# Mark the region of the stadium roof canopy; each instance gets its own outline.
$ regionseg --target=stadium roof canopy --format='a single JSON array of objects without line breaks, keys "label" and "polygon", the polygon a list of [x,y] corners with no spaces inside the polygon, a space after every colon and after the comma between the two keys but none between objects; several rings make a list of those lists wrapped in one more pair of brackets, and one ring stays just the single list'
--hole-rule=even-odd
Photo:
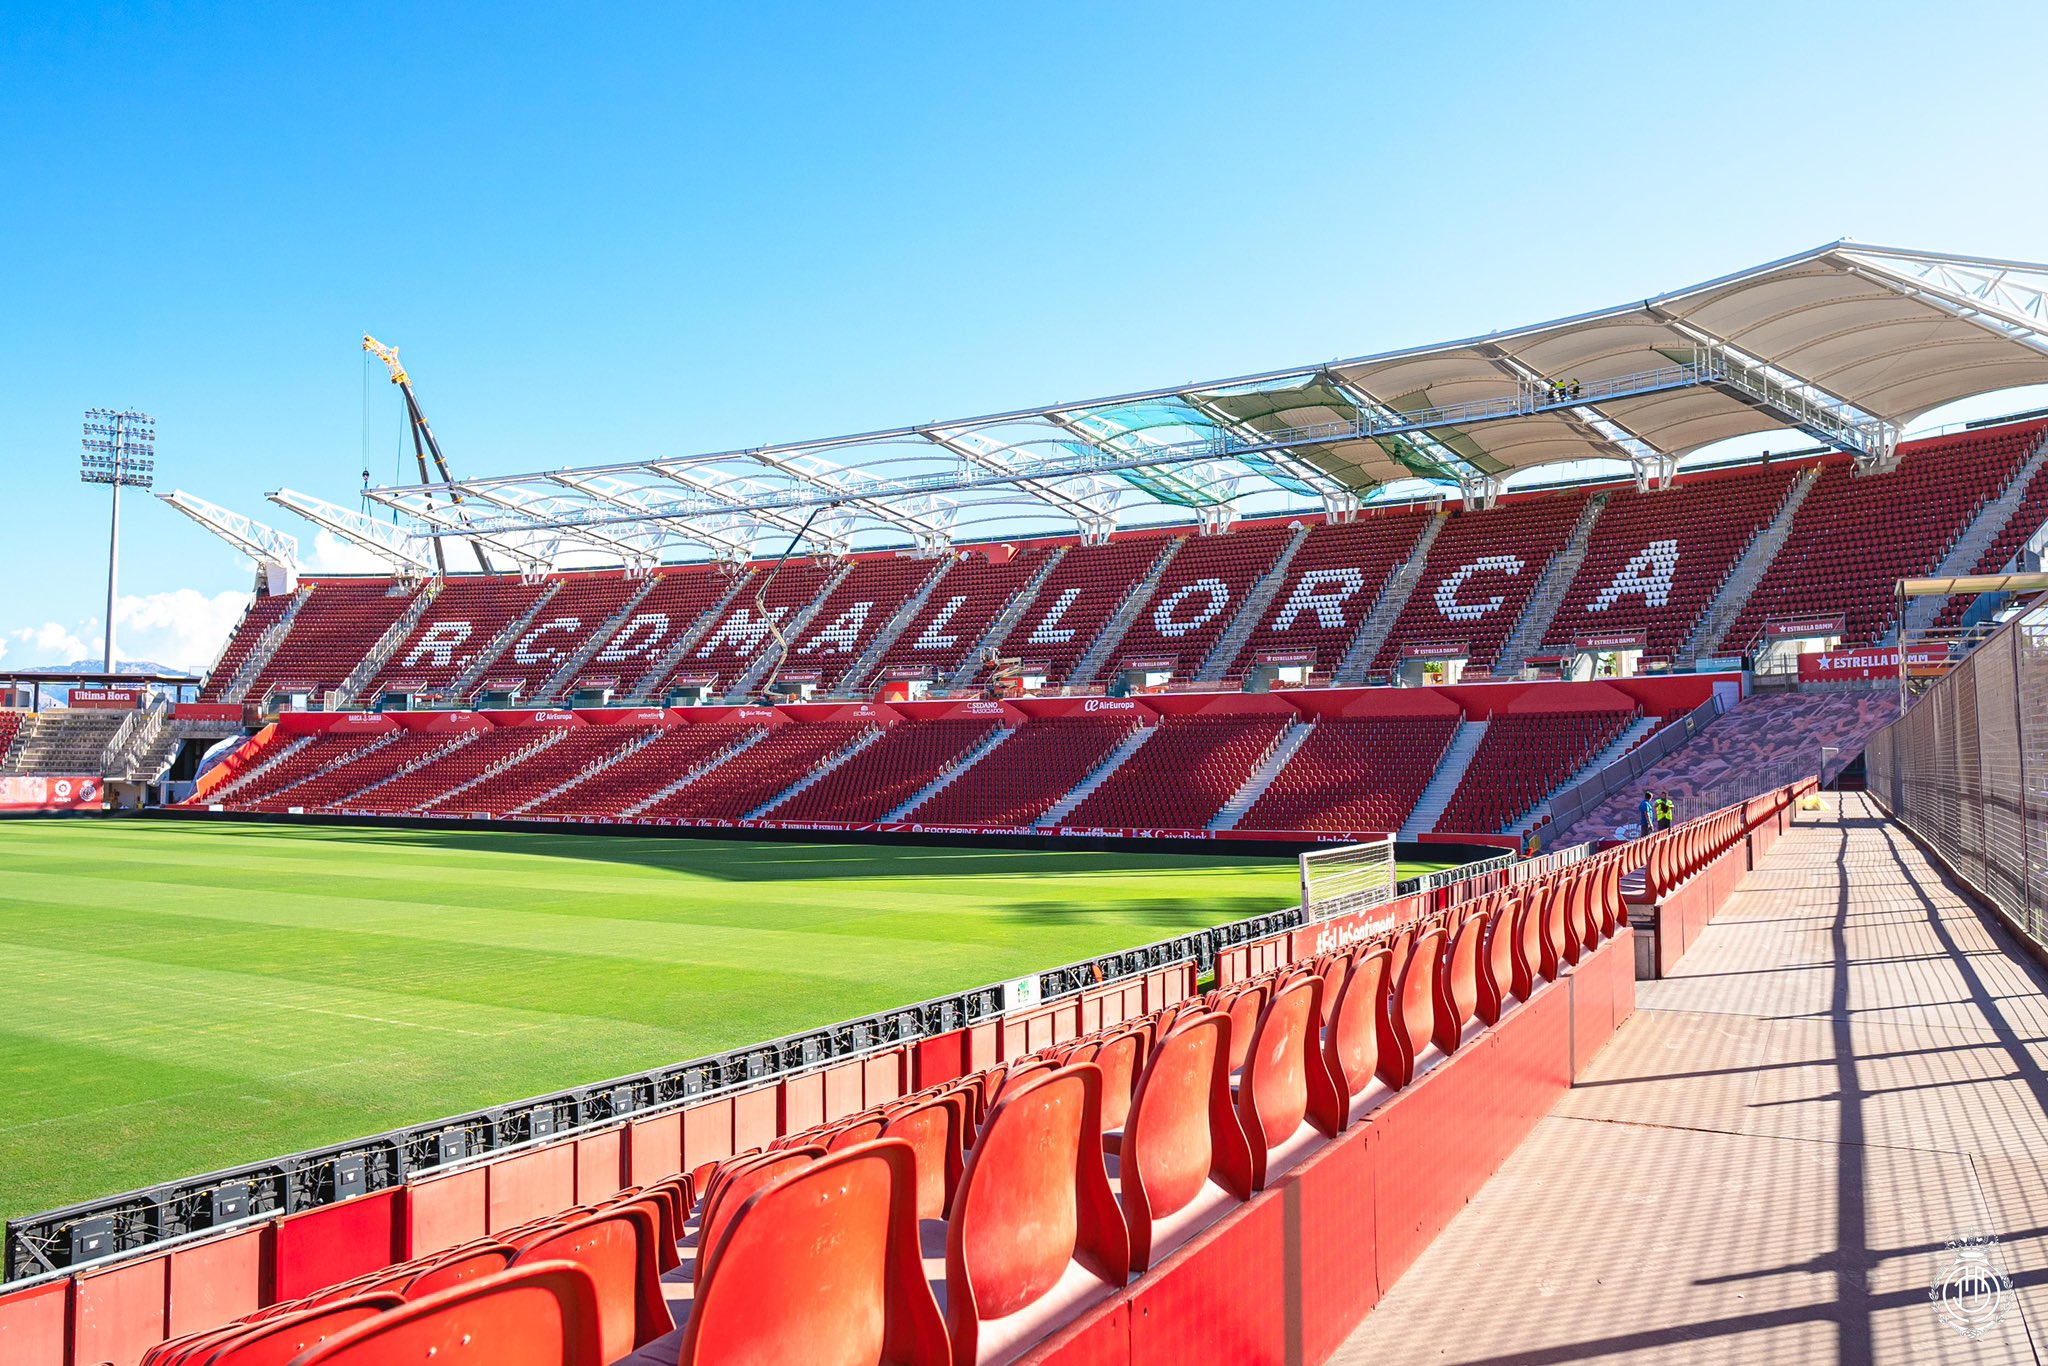
[{"label": "stadium roof canopy", "polygon": [[1098,539],[1135,515],[1175,508],[1226,521],[1248,499],[1277,495],[1294,506],[1317,501],[1341,516],[1393,481],[1420,478],[1462,486],[1466,498],[1490,501],[1508,475],[1546,465],[1595,459],[1627,460],[1643,482],[1668,477],[1680,458],[1716,442],[1763,431],[1797,431],[1879,469],[1890,466],[1902,428],[1924,412],[1959,399],[2048,381],[2048,265],[1888,249],[1844,241],[1638,302],[1484,336],[1200,384],[867,433],[717,453],[467,479],[444,485],[376,488],[368,496],[404,515],[418,537],[473,538],[531,570],[573,558],[631,563],[776,550],[798,535],[809,549],[832,552],[894,542],[938,550],[955,538],[1072,532]]}]

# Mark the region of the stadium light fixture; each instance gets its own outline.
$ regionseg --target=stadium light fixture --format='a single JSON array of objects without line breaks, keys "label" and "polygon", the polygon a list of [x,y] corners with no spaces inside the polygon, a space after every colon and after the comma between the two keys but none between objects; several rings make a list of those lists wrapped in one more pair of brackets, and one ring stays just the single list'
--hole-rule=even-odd
[{"label": "stadium light fixture", "polygon": [[130,487],[151,488],[154,474],[154,418],[133,410],[90,409],[85,414],[81,444],[81,482],[109,486],[111,502],[108,583],[102,670],[111,675],[115,669],[115,606],[118,577],[118,547],[121,488]]}]

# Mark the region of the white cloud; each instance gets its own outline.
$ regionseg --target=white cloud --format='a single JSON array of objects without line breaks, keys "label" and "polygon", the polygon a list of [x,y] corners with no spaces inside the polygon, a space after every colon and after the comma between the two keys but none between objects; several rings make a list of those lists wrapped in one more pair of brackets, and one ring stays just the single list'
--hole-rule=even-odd
[{"label": "white cloud", "polygon": [[384,573],[389,569],[386,564],[360,547],[322,528],[317,533],[310,548],[301,543],[302,573]]},{"label": "white cloud", "polygon": [[[53,621],[37,627],[21,628],[8,632],[8,638],[20,644],[22,654],[27,665],[62,664],[90,658],[96,660],[99,655],[98,647],[89,647],[69,628]],[[82,628],[92,623],[81,623]]]},{"label": "white cloud", "polygon": [[116,605],[116,652],[120,658],[154,661],[194,673],[206,669],[213,661],[250,602],[249,592],[230,590],[209,596],[187,588],[168,592],[118,598]]}]

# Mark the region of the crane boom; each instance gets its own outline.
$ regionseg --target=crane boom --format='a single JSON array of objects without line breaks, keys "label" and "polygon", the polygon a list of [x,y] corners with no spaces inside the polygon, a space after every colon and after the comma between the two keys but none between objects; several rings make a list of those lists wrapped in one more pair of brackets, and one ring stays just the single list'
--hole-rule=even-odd
[{"label": "crane boom", "polygon": [[[453,485],[452,474],[413,391],[408,374],[400,362],[396,348],[386,345],[366,333],[362,340],[363,350],[376,356],[386,367],[392,383],[400,387],[406,406],[422,484],[431,483],[427,462],[430,456],[441,482]],[[482,571],[489,573],[492,567],[480,543],[472,539],[469,543]],[[445,575],[445,557],[440,539],[434,540],[434,554],[437,566]],[[459,506],[463,501],[459,491],[451,487],[449,491],[450,503]]]}]

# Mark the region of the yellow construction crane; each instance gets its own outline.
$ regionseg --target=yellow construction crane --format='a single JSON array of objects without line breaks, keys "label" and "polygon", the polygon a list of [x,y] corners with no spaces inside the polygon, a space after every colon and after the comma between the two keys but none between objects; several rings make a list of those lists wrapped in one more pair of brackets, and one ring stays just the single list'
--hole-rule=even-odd
[{"label": "yellow construction crane", "polygon": [[[434,477],[427,468],[430,455],[440,481],[449,485],[450,504],[459,506],[462,502],[460,492],[452,487],[453,481],[449,468],[414,393],[407,373],[400,362],[396,347],[388,346],[366,334],[362,339],[362,350],[376,356],[386,367],[392,383],[400,387],[406,406],[422,485],[430,484]],[[492,567],[480,544],[472,538],[469,543],[481,569],[489,573]],[[435,537],[434,550],[437,566],[445,573],[445,561],[441,538]],[[427,507],[432,510],[432,496],[427,494]]]}]

